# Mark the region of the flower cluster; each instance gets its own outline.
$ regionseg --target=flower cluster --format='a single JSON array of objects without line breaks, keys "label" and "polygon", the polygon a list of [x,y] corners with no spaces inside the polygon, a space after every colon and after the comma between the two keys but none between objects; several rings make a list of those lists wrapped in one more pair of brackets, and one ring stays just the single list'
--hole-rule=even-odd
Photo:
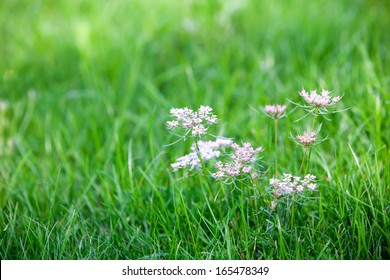
[{"label": "flower cluster", "polygon": [[190,171],[197,167],[200,167],[200,161],[198,155],[198,153],[204,162],[208,161],[213,158],[216,158],[220,156],[220,148],[232,145],[232,140],[223,138],[218,138],[214,141],[198,141],[199,152],[197,150],[194,144],[191,148],[192,152],[188,154],[177,159],[178,160],[174,163],[170,165],[175,171],[182,168],[190,167]]},{"label": "flower cluster", "polygon": [[276,119],[284,117],[285,115],[286,110],[287,106],[285,105],[281,105],[275,104],[277,105],[266,105],[264,109],[265,113],[272,118]]},{"label": "flower cluster", "polygon": [[176,120],[168,121],[167,120],[166,124],[169,129],[184,128],[191,132],[192,136],[199,137],[206,134],[209,125],[216,123],[218,122],[217,116],[212,113],[213,109],[211,107],[202,105],[196,112],[188,108],[172,108],[170,111],[171,115],[176,118]]},{"label": "flower cluster", "polygon": [[330,93],[328,90],[322,89],[321,93],[319,94],[318,95],[316,90],[310,91],[312,92],[307,92],[303,89],[300,93],[300,94],[309,105],[314,107],[321,108],[327,107],[338,103],[341,99],[340,95],[332,98],[330,95]]},{"label": "flower cluster", "polygon": [[316,132],[304,132],[303,135],[298,135],[296,136],[297,142],[303,145],[304,146],[309,146],[313,145],[316,141],[317,140],[317,136]]},{"label": "flower cluster", "polygon": [[218,179],[229,177],[236,177],[242,174],[246,174],[252,172],[252,164],[256,161],[258,153],[262,152],[262,146],[255,149],[252,147],[250,143],[244,143],[242,147],[235,143],[234,142],[231,146],[234,150],[233,154],[230,156],[233,162],[228,162],[224,163],[220,161],[216,163],[217,171],[212,176]]},{"label": "flower cluster", "polygon": [[273,192],[276,197],[280,197],[286,195],[296,193],[300,193],[306,190],[312,191],[316,189],[317,185],[314,181],[316,176],[309,174],[305,175],[302,180],[302,178],[298,176],[294,176],[290,174],[284,173],[281,180],[273,178],[268,181],[273,188]]}]

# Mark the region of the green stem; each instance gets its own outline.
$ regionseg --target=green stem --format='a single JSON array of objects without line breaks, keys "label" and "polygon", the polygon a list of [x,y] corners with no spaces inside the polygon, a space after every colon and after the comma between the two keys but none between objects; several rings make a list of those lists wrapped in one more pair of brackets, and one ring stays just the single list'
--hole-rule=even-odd
[{"label": "green stem", "polygon": [[311,155],[312,151],[312,147],[309,147],[309,152],[308,156],[307,165],[305,169],[306,174],[309,168]]},{"label": "green stem", "polygon": [[278,118],[275,118],[274,134],[275,140],[275,152],[274,150],[275,156],[275,172],[276,178],[278,175]]},{"label": "green stem", "polygon": [[253,197],[255,197],[254,202],[254,207],[255,213],[254,211],[255,219],[255,228],[259,228],[259,218],[258,214],[260,211],[258,209],[257,200],[258,202],[257,195],[257,189],[258,188],[254,189],[252,194],[250,195]]},{"label": "green stem", "polygon": [[224,199],[226,203],[226,209],[227,209],[231,208],[229,206],[229,199],[230,195],[228,195],[226,190],[226,186],[224,186],[221,182],[220,186],[222,190]]},{"label": "green stem", "polygon": [[308,148],[304,147],[304,152],[302,160],[299,171],[299,173],[297,174],[301,175],[301,172],[303,168],[305,160],[307,149]]},{"label": "green stem", "polygon": [[293,196],[291,208],[291,216],[290,220],[291,224],[291,230],[293,230],[295,226],[295,193]]},{"label": "green stem", "polygon": [[314,131],[315,127],[316,120],[318,116],[318,108],[316,108],[314,115],[312,127],[312,130],[310,131]]},{"label": "green stem", "polygon": [[[313,121],[311,132],[314,132],[316,122],[318,115],[318,110],[320,109],[316,108],[315,111]],[[309,152],[308,157],[307,164],[306,173],[308,169],[309,168],[311,155],[312,151],[312,147],[309,147]]]}]

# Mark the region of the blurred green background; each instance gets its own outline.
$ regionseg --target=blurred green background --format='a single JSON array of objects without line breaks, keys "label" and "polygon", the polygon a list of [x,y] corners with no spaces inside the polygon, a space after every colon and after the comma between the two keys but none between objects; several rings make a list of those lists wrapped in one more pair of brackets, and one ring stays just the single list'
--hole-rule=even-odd
[{"label": "blurred green background", "polygon": [[[241,131],[239,123],[248,123],[256,125],[257,119],[248,120],[249,115],[240,113],[248,109],[248,104],[283,103],[286,97],[295,100],[300,89],[328,88],[338,94],[347,94],[346,105],[353,110],[360,110],[353,101],[366,105],[361,116],[352,119],[357,124],[375,114],[387,114],[383,107],[388,106],[388,74],[389,12],[388,1],[262,1],[26,1],[4,0],[1,4],[1,65],[2,81],[0,91],[1,97],[12,102],[25,100],[28,90],[35,90],[37,99],[31,130],[35,124],[33,135],[43,128],[43,123],[65,122],[75,117],[84,121],[73,122],[73,133],[106,134],[93,131],[101,124],[104,131],[106,121],[114,122],[118,116],[126,117],[127,131],[143,131],[144,122],[140,119],[149,119],[151,111],[156,110],[159,122],[165,118],[160,115],[171,107],[211,105],[226,122],[232,122],[233,136],[251,133]],[[106,139],[98,139],[94,148],[94,141],[85,143],[85,149],[98,149]],[[381,104],[380,112],[373,113],[378,97]],[[382,141],[376,136],[376,143],[379,147]]]}]

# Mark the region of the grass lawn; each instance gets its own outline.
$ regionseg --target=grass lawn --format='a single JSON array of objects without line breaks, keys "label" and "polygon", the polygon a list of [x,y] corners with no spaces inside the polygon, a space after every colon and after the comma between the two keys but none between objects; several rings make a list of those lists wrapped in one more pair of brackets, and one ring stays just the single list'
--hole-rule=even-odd
[{"label": "grass lawn", "polygon": [[[1,0],[0,8],[0,259],[390,259],[390,31],[390,5],[387,0],[249,1],[221,1],[63,0],[59,1]],[[218,124],[210,128],[210,134],[231,137],[237,143],[250,142],[254,147],[263,147],[258,163],[262,175],[255,179],[234,180],[234,184],[214,179],[210,174],[191,172],[187,169],[173,170],[170,164],[190,151],[191,139],[167,146],[179,139],[167,130],[165,122],[172,119],[169,109],[187,107],[196,110],[201,105],[211,106],[219,119]],[[287,196],[277,200],[271,193],[269,181],[277,171],[274,163],[277,155],[279,176],[283,173],[298,174],[304,151],[290,139],[309,127],[313,119],[312,115],[300,120],[306,113],[285,99],[304,104],[299,92],[303,90],[325,89],[343,97],[334,108],[345,111],[317,118],[317,124],[322,124],[320,138],[330,138],[313,148],[304,170],[317,176],[318,189],[297,200]],[[255,111],[266,104],[288,104],[288,116],[279,120],[276,151],[273,120]],[[212,161],[206,167],[214,170]]]}]

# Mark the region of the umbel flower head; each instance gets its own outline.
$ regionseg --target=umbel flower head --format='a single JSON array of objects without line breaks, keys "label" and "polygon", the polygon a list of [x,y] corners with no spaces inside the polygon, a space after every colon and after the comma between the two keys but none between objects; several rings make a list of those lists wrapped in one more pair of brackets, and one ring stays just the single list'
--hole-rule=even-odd
[{"label": "umbel flower head", "polygon": [[194,144],[191,148],[192,152],[182,157],[178,158],[176,162],[171,164],[171,166],[175,171],[182,168],[190,167],[190,170],[193,170],[195,168],[200,167],[201,164],[198,156],[198,152],[204,162],[211,160],[212,158],[216,158],[220,156],[220,149],[227,146],[230,146],[233,142],[232,140],[224,138],[218,138],[214,141],[204,141],[200,140],[198,143],[199,151],[197,150]]},{"label": "umbel flower head", "polygon": [[269,183],[272,187],[272,191],[275,196],[278,197],[296,193],[301,193],[305,191],[313,191],[317,188],[317,184],[314,181],[316,176],[309,174],[305,175],[302,179],[300,176],[292,176],[294,175],[284,173],[281,180],[274,178],[270,179]]},{"label": "umbel flower head", "polygon": [[272,118],[276,119],[281,118],[285,116],[287,106],[285,105],[281,105],[275,104],[277,105],[266,105],[264,108],[264,112],[269,116]]},{"label": "umbel flower head", "polygon": [[233,154],[229,155],[232,161],[224,163],[220,161],[216,163],[217,171],[212,176],[218,179],[225,178],[231,178],[239,176],[241,174],[247,174],[251,172],[253,163],[257,160],[257,156],[262,150],[262,146],[255,149],[252,147],[250,143],[245,143],[241,146],[235,143],[234,142],[231,146],[234,150]]},{"label": "umbel flower head", "polygon": [[317,95],[317,91],[315,90],[308,92],[307,93],[304,89],[300,92],[300,96],[304,98],[304,99],[310,106],[318,108],[324,108],[333,105],[337,103],[341,100],[341,96],[332,97],[331,98],[330,93],[328,90],[322,89],[321,93]]},{"label": "umbel flower head", "polygon": [[202,105],[196,112],[186,107],[184,108],[172,108],[170,111],[171,115],[177,119],[171,121],[167,121],[166,124],[169,129],[183,128],[187,130],[186,135],[191,132],[192,136],[197,137],[207,134],[207,130],[210,125],[214,124],[218,122],[217,116],[212,113],[213,109],[211,107]]},{"label": "umbel flower head", "polygon": [[296,138],[297,142],[304,146],[310,146],[314,144],[316,142],[317,138],[317,133],[315,132],[304,132],[303,135],[297,135]]}]

